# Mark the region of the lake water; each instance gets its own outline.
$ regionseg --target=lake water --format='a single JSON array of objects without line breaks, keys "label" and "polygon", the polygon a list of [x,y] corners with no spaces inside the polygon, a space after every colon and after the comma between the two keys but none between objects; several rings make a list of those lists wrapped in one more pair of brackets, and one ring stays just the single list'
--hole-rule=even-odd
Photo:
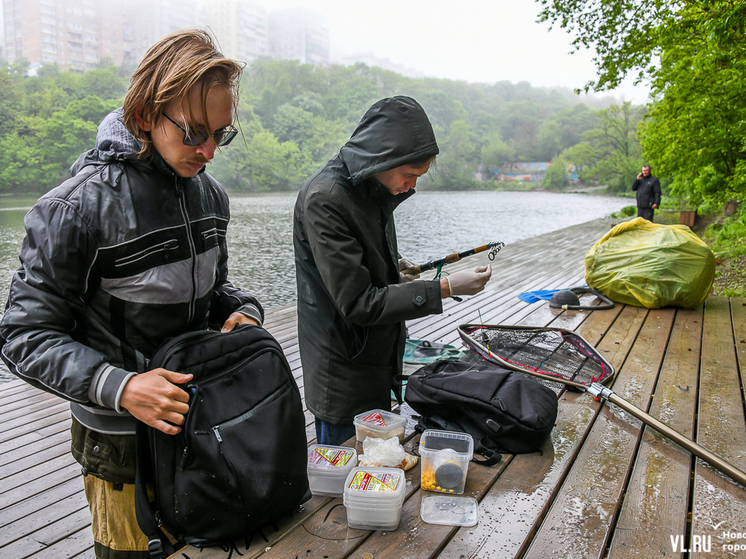
[{"label": "lake water", "polygon": [[[607,216],[629,204],[625,198],[580,194],[563,194],[539,192],[418,192],[395,211],[400,253],[415,263],[421,263],[496,241],[508,243]],[[295,301],[295,280],[292,241],[292,215],[296,194],[290,193],[231,196],[232,219],[228,232],[230,281],[255,295],[268,310]],[[0,207],[0,308],[4,308],[10,279],[18,264],[18,249],[24,236],[23,217],[33,201],[5,201],[5,207]],[[2,365],[0,369],[0,383],[9,376]]]}]

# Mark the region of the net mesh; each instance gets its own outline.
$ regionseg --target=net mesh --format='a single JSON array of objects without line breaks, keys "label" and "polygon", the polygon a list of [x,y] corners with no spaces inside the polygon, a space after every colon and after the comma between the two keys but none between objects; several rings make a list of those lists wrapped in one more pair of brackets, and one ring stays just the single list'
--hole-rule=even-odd
[{"label": "net mesh", "polygon": [[610,364],[587,342],[580,335],[564,330],[540,328],[528,328],[493,326],[473,326],[468,325],[459,327],[459,332],[468,346],[482,357],[492,362],[503,366],[525,370],[562,381],[569,381],[586,386],[594,382],[607,382],[613,377],[614,371]]}]

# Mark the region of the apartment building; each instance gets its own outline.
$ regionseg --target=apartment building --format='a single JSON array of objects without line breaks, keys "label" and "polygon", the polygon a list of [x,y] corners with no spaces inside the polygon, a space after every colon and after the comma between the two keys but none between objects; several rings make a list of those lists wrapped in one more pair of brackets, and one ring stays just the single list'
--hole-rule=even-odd
[{"label": "apartment building", "polygon": [[122,19],[117,7],[90,0],[3,0],[4,40],[3,48],[6,61],[11,64],[20,59],[27,59],[32,65],[57,64],[60,68],[83,72],[97,67],[98,61],[103,58],[111,59],[115,63],[122,63]]},{"label": "apartment building", "polygon": [[270,13],[269,35],[270,39],[270,53],[272,57],[279,59],[291,59],[298,60],[303,63],[315,65],[329,65],[330,53],[330,34],[322,19],[317,13],[301,8],[291,8]]},{"label": "apartment building", "polygon": [[250,63],[260,57],[269,55],[269,22],[267,10],[257,4],[244,0],[202,0],[200,21],[203,27],[208,28],[216,38],[223,53],[230,58]]},{"label": "apartment building", "polygon": [[3,54],[10,65],[21,59],[29,61],[32,69],[45,64],[56,64],[60,69],[82,72],[96,68],[100,59],[109,59],[116,65],[136,65],[151,45],[164,35],[180,29],[197,27],[207,29],[216,37],[222,51],[229,57],[249,63],[262,56],[299,60],[304,63],[324,65],[329,63],[329,32],[316,14],[304,9],[285,10],[276,14],[267,12],[262,6],[250,0],[2,0],[2,7],[4,39],[2,43]]}]

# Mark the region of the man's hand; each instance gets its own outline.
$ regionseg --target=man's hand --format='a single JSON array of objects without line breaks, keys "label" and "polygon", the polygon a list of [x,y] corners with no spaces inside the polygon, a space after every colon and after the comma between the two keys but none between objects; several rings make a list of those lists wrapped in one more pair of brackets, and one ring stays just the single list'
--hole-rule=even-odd
[{"label": "man's hand", "polygon": [[658,205],[657,204],[653,204],[652,207],[652,209],[658,209]]},{"label": "man's hand", "polygon": [[466,270],[453,273],[441,280],[441,293],[443,297],[463,295],[473,295],[482,291],[490,278],[492,270],[490,265],[485,265],[472,270]]},{"label": "man's hand", "polygon": [[415,266],[415,264],[405,258],[400,258],[398,262],[400,274],[400,278],[402,283],[407,283],[412,281],[420,277],[420,274],[407,274],[401,273],[402,271]]},{"label": "man's hand", "polygon": [[257,321],[239,312],[233,312],[228,318],[225,322],[221,330],[224,333],[232,331],[237,325],[242,324],[251,324],[259,326]]},{"label": "man's hand", "polygon": [[190,374],[183,374],[159,368],[131,377],[124,387],[120,401],[120,406],[128,411],[136,418],[150,426],[170,435],[178,434],[185,420],[185,416],[189,409],[189,394],[177,385],[186,383],[194,377]]}]

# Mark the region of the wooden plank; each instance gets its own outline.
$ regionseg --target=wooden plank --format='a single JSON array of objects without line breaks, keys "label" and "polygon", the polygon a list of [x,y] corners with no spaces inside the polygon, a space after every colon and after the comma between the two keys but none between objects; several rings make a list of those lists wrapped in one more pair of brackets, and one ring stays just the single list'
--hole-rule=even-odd
[{"label": "wooden plank", "polygon": [[51,523],[67,517],[82,510],[88,511],[88,505],[84,493],[80,490],[65,500],[51,503],[45,508],[5,525],[0,533],[0,553],[4,546],[35,533]]},{"label": "wooden plank", "polygon": [[[617,408],[603,405],[586,440],[547,515],[530,544],[525,558],[545,558],[560,550],[571,550],[576,557],[603,557],[609,533],[615,517],[641,429],[639,423]],[[669,327],[673,317],[673,311],[657,311],[646,319],[647,310],[625,306],[609,335],[604,337],[599,348],[617,370],[624,363],[614,384],[615,391],[636,405],[645,407],[662,360],[667,336],[660,342],[659,329]]]},{"label": "wooden plank", "polygon": [[[722,297],[711,297],[706,301],[703,332],[703,344],[700,375],[699,408],[696,442],[741,470],[746,472],[746,426],[743,404],[729,301]],[[710,541],[713,552],[727,556],[742,556],[745,550],[731,553],[724,550],[723,545],[746,545],[746,538],[723,538],[724,533],[746,533],[746,489],[697,458],[695,468],[691,529],[688,535],[688,549],[692,549],[691,557],[706,557],[712,555],[700,548],[700,552],[695,551],[696,536],[700,543]]]},{"label": "wooden plank", "polygon": [[41,462],[35,463],[24,470],[20,470],[15,472],[3,479],[0,491],[0,500],[8,492],[27,483],[31,479],[36,479],[57,471],[66,466],[77,464],[69,452],[58,452],[55,456],[50,456]]},{"label": "wooden plank", "polygon": [[17,394],[13,399],[8,399],[4,402],[0,402],[1,410],[0,416],[4,419],[18,416],[18,410],[28,411],[31,406],[38,406],[39,404],[47,402],[46,407],[50,400],[60,400],[56,397],[36,389]]},{"label": "wooden plank", "polygon": [[65,559],[69,558],[82,559],[95,559],[95,553],[93,547],[93,541],[90,526],[88,526],[71,534],[36,553],[29,555],[27,559]]},{"label": "wooden plank", "polygon": [[36,495],[22,500],[10,506],[0,510],[0,529],[20,520],[35,514],[46,514],[45,510],[55,503],[62,501],[76,495],[84,496],[82,476],[77,476],[69,480],[58,485],[52,487]]},{"label": "wooden plank", "polygon": [[[70,442],[69,429],[61,428],[59,432],[50,435],[41,439],[32,439],[25,437],[19,437],[19,439],[7,442],[7,451],[0,450],[0,480],[12,471],[20,469],[24,467],[20,462],[27,457],[36,455],[60,444],[64,444],[69,452]],[[38,456],[35,456],[34,460],[38,460]]]},{"label": "wooden plank", "polygon": [[[691,454],[650,428],[646,427],[608,555],[608,559],[624,559],[635,556],[650,556],[663,557],[672,555],[671,535],[684,535],[686,531],[692,460]],[[677,312],[650,413],[689,439],[693,436],[699,369],[700,342],[702,333],[703,309],[694,310],[681,310]]]},{"label": "wooden plank", "polygon": [[10,421],[4,425],[4,430],[0,435],[0,442],[16,439],[17,436],[64,421],[69,415],[69,406],[65,403],[61,403],[50,407],[49,409],[30,414],[25,418],[20,418]]},{"label": "wooden plank", "polygon": [[[58,443],[52,446],[37,448],[35,453],[27,455],[0,467],[0,481],[6,490],[5,484],[14,477],[28,477],[28,475],[33,475],[33,468],[41,462],[48,462],[61,456],[65,456],[70,453],[70,448],[69,435],[65,437],[65,433],[61,433],[58,437]],[[14,482],[10,481],[11,486]],[[26,449],[17,449],[20,450],[28,450]]]},{"label": "wooden plank", "polygon": [[56,435],[61,432],[69,432],[71,424],[71,419],[68,411],[67,417],[61,415],[61,420],[49,424],[45,424],[38,429],[29,431],[25,433],[18,433],[17,437],[9,439],[0,443],[0,456],[4,456],[9,453],[22,447],[35,444],[48,438]]},{"label": "wooden plank", "polygon": [[[299,527],[292,531],[262,554],[262,558],[270,559],[276,557],[293,557],[297,555],[309,559],[328,557],[342,558],[347,556],[358,548],[373,532],[347,528],[346,511],[340,497],[329,501]],[[406,473],[405,502],[419,489],[420,473],[420,462]],[[410,439],[404,444],[404,448],[411,453],[417,448],[419,436]],[[225,559],[225,555],[219,557]]]},{"label": "wooden plank", "polygon": [[732,321],[734,330],[736,355],[740,376],[742,392],[742,397],[746,402],[746,298],[732,298],[731,303]]},{"label": "wooden plank", "polygon": [[[457,527],[429,524],[422,521],[420,513],[422,499],[435,493],[419,490],[403,504],[400,526],[396,531],[390,532],[376,531],[355,550],[354,557],[374,557],[378,555],[389,557],[400,557],[404,555],[403,550],[413,557],[435,557],[441,548],[449,541],[458,530]],[[479,502],[505,468],[511,463],[512,456],[506,456],[501,462],[491,468],[471,462],[468,470],[464,496],[474,497]],[[418,534],[413,542],[411,534]],[[321,559],[325,556],[310,554]]]},{"label": "wooden plank", "polygon": [[[535,519],[543,517],[557,490],[572,464],[583,441],[602,404],[581,393],[564,391],[561,395],[558,417],[550,439],[539,454],[534,453],[517,455],[480,504],[480,517],[490,521],[479,523],[476,527],[460,529],[439,556],[447,559],[477,558],[489,556],[491,550],[500,550],[500,557],[516,557],[535,528]],[[564,319],[561,326],[573,330],[587,319],[587,311],[566,312],[543,305],[543,313],[536,313],[520,324],[527,326],[544,326],[556,320],[561,315]],[[598,324],[585,324],[585,333],[590,343],[598,343],[608,328],[609,321],[618,316],[623,307],[619,306],[603,313],[594,313],[588,320]],[[550,383],[559,393],[563,385],[556,383]]]},{"label": "wooden plank", "polygon": [[90,514],[88,508],[86,507],[44,527],[32,535],[19,539],[0,549],[4,557],[15,559],[24,559],[45,551],[59,542],[64,540],[74,533],[81,532],[90,525]]},{"label": "wooden plank", "polygon": [[71,458],[69,459],[74,462],[60,468],[48,474],[38,478],[29,477],[28,482],[15,488],[0,494],[0,510],[4,508],[20,502],[33,496],[44,492],[50,488],[80,476],[81,466]]}]

